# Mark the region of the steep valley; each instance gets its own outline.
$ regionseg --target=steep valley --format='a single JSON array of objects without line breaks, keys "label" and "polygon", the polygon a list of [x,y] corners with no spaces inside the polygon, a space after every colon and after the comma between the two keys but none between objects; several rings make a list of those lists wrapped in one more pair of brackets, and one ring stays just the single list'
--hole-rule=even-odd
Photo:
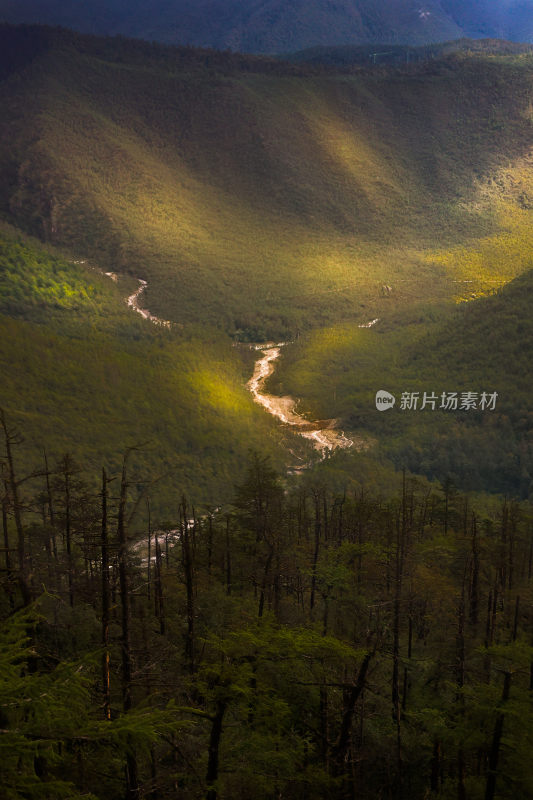
[{"label": "steep valley", "polygon": [[[533,795],[533,512],[533,315],[533,51],[503,42],[467,43],[385,65],[332,49],[309,63],[77,34],[61,29],[0,26],[0,707],[0,795],[10,800],[446,800],[530,800]],[[304,5],[257,1],[253,8],[275,13]],[[431,9],[459,6],[434,0]],[[327,3],[335,13],[349,3]]]},{"label": "steep valley", "polygon": [[[57,402],[50,369],[42,374],[44,339],[36,334],[25,375],[34,377],[36,389],[27,392],[15,377],[5,384],[3,406],[32,433],[50,417],[64,420],[52,428],[59,449],[75,441],[98,457],[104,452],[95,442],[153,441],[156,448],[174,430],[177,465],[183,457],[181,413],[188,419],[186,450],[204,453],[196,464],[175,466],[187,488],[199,485],[198,497],[206,499],[229,482],[230,462],[254,443],[270,441],[279,463],[284,459],[283,431],[264,419],[245,388],[253,370],[249,352],[231,346],[239,341],[298,340],[284,354],[277,381],[319,419],[337,418],[354,433],[368,425],[376,433],[369,400],[379,376],[355,368],[389,327],[401,338],[416,326],[424,333],[439,318],[445,323],[460,299],[475,303],[532,266],[531,211],[533,184],[531,145],[533,58],[528,54],[461,53],[405,68],[336,70],[208,51],[166,48],[139,42],[91,38],[55,29],[2,27],[3,53],[18,52],[16,63],[5,55],[0,132],[1,209],[7,225],[7,251],[15,229],[38,239],[68,261],[86,261],[102,270],[127,275],[147,281],[142,303],[153,315],[172,322],[172,331],[155,333],[117,309],[105,333],[110,341],[133,337],[124,380],[141,373],[134,392],[119,383],[105,384],[106,408],[114,407],[114,415],[92,413],[92,433],[84,433]],[[92,307],[105,328],[100,298],[60,312],[39,290],[30,313],[18,300],[21,287],[3,308],[11,342],[2,353],[6,375],[17,376],[18,351],[39,307],[38,333],[51,327],[73,354],[81,346],[77,325],[90,330]],[[175,422],[162,424],[161,408],[173,405],[169,398],[154,399],[173,370],[158,369],[162,379],[149,378],[154,341],[162,352],[175,348],[188,354],[173,409]],[[367,399],[356,399],[351,382],[336,378],[333,390],[319,401],[315,397],[338,363]],[[80,408],[87,408],[93,395],[88,385],[71,381]],[[195,396],[200,394],[214,415],[205,426]],[[337,353],[338,329],[358,344]],[[126,410],[123,397],[137,395],[143,382],[145,387],[133,410]],[[382,322],[367,335],[359,326],[376,317]],[[221,431],[232,447],[212,447]],[[301,367],[288,374],[296,357],[303,357],[304,381]],[[380,364],[395,358],[384,348]],[[16,266],[9,280],[18,282]]]}]

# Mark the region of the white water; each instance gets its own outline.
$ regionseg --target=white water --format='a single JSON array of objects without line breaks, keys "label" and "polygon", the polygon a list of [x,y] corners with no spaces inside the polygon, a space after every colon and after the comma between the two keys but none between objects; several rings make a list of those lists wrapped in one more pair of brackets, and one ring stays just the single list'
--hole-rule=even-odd
[{"label": "white water", "polygon": [[268,343],[254,347],[263,354],[255,363],[253,375],[247,385],[256,402],[263,406],[270,414],[285,424],[295,428],[297,433],[312,442],[316,449],[324,454],[328,451],[332,451],[338,448],[351,448],[355,443],[346,437],[343,432],[335,428],[336,420],[331,420],[311,422],[295,411],[297,403],[291,396],[273,396],[264,391],[264,384],[274,371],[275,367],[275,361],[280,357],[281,349],[285,343],[275,344]]},{"label": "white water", "polygon": [[[256,345],[255,349],[263,354],[256,360],[253,375],[247,385],[256,402],[263,406],[266,411],[283,423],[296,429],[297,433],[312,442],[316,449],[324,454],[339,448],[347,449],[354,446],[355,442],[345,436],[343,432],[336,428],[336,420],[330,420],[310,422],[295,410],[298,401],[289,396],[277,397],[264,392],[264,383],[272,374],[275,368],[275,361],[279,358],[282,348],[286,343],[269,343],[262,345]],[[137,278],[140,287],[126,299],[128,306],[154,324],[170,328],[173,324],[169,321],[160,319],[139,305],[140,298],[147,286],[147,281]],[[371,328],[380,320],[375,319],[358,327]],[[116,282],[118,278],[117,273],[107,272],[106,275]],[[358,449],[364,449],[366,445],[362,440],[357,443]]]},{"label": "white water", "polygon": [[[128,306],[138,313],[144,318],[157,325],[169,328],[173,325],[169,320],[163,320],[152,314],[147,310],[139,306],[139,300],[147,286],[147,281],[137,278],[140,285],[138,289],[131,295],[127,299]],[[113,273],[105,273],[115,281],[117,276]]]}]

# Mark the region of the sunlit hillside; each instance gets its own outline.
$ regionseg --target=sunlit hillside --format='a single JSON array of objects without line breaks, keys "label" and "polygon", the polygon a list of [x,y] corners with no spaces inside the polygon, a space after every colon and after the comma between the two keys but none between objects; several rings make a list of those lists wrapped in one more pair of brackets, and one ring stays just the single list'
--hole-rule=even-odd
[{"label": "sunlit hillside", "polygon": [[[454,255],[458,248],[474,253],[493,240],[522,243],[522,229],[529,224],[527,159],[530,145],[532,60],[529,56],[458,58],[400,73],[315,74],[253,60],[153,48],[148,45],[110,42],[49,33],[36,35],[26,44],[27,62],[2,82],[2,103],[7,112],[1,122],[4,214],[14,223],[83,257],[97,258],[103,266],[149,279],[147,298],[152,309],[178,322],[210,321],[232,334],[252,338],[283,335],[333,319],[363,317],[380,306],[381,284],[394,285],[398,302],[448,295],[451,280],[473,276]],[[520,271],[520,266],[500,263],[474,271],[481,285],[492,285]],[[3,37],[25,37],[6,29]]]},{"label": "sunlit hillside", "polygon": [[533,795],[532,618],[533,383],[530,364],[533,347],[533,55],[490,45],[413,64],[324,66],[78,35],[59,30],[0,27],[0,495],[2,510],[0,573],[0,795],[7,800],[397,800],[437,798],[530,800]]},{"label": "sunlit hillside", "polygon": [[[347,427],[368,437],[370,451],[377,457],[388,456],[395,464],[443,481],[447,479],[467,490],[488,490],[527,497],[533,494],[533,452],[531,402],[532,383],[529,365],[533,334],[530,310],[533,293],[533,260],[529,261],[530,270],[498,291],[477,298],[470,291],[471,283],[459,283],[467,297],[454,310],[425,308],[400,318],[390,311],[370,330],[347,324],[324,327],[297,342],[288,352],[276,376],[276,386],[305,399],[311,416],[334,415],[342,419]],[[395,394],[396,406],[386,413],[376,412],[375,395],[381,388]],[[482,393],[498,393],[494,409],[479,408]],[[459,398],[455,411],[443,408],[442,396],[454,392]],[[475,408],[468,411],[460,408],[463,393],[475,393]],[[401,407],[402,395],[414,393],[418,398],[415,408]],[[512,252],[507,257],[511,263],[521,263]],[[424,407],[424,395],[435,398]]]},{"label": "sunlit hillside", "polygon": [[[4,27],[0,127],[0,209],[8,223],[61,250],[66,261],[87,260],[92,267],[126,276],[94,298],[88,293],[57,316],[54,297],[40,294],[27,315],[27,283],[12,269],[6,325],[4,406],[24,415],[24,425],[31,434],[50,419],[58,448],[78,445],[94,454],[146,439],[174,451],[186,486],[231,484],[234,464],[251,444],[281,442],[282,432],[252,401],[244,385],[252,370],[252,356],[231,346],[232,342],[301,337],[297,347],[287,349],[277,385],[326,419],[338,417],[353,428],[372,428],[353,405],[354,363],[344,357],[342,381],[334,376],[339,325],[364,360],[368,339],[358,326],[376,318],[404,334],[405,324],[447,315],[456,303],[488,294],[528,269],[532,263],[531,210],[533,203],[531,156],[533,58],[528,54],[493,54],[490,47],[400,69],[345,70],[284,64],[272,60],[78,36],[64,31]],[[172,333],[152,330],[123,306],[124,296],[137,285],[137,277],[149,281],[142,302],[154,313],[175,323]],[[108,317],[110,291],[122,310],[114,308],[103,343],[82,344],[76,325]],[[78,399],[73,407],[60,403],[60,384],[66,377]],[[31,341],[34,361],[21,373],[19,347],[27,353]],[[93,385],[105,387],[100,415],[94,405]],[[47,336],[54,336],[52,362],[43,357]],[[155,339],[163,360],[158,367],[151,354]],[[335,382],[326,395],[320,378],[325,374]],[[301,379],[301,365],[289,372],[302,353],[307,378]],[[106,368],[90,353],[105,349]],[[90,361],[91,368],[80,372],[73,366]],[[61,377],[56,375],[51,362],[63,364]]]},{"label": "sunlit hillside", "polygon": [[280,465],[284,462],[281,430],[254,403],[244,387],[252,356],[232,348],[213,331],[198,328],[185,332],[178,325],[172,330],[155,326],[128,309],[123,299],[138,286],[132,279],[114,282],[89,264],[72,264],[55,253],[50,253],[6,227],[0,227],[0,369],[2,376],[1,402],[10,424],[23,436],[15,451],[19,470],[38,459],[42,461],[45,447],[52,465],[68,451],[77,462],[100,464],[104,460],[116,467],[127,447],[134,447],[130,462],[141,485],[151,484],[156,510],[168,513],[176,501],[168,487],[177,483],[194,501],[209,502],[232,485],[242,470],[249,448],[266,449]]}]

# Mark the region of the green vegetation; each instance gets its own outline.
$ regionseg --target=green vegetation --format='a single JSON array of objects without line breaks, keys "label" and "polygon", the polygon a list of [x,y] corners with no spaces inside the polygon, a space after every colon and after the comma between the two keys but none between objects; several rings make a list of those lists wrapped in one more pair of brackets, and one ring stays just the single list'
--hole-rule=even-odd
[{"label": "green vegetation", "polygon": [[[452,479],[454,484],[468,490],[486,489],[526,497],[533,493],[533,467],[531,399],[533,391],[529,360],[533,342],[533,325],[529,311],[533,290],[533,271],[529,271],[494,293],[451,308],[422,308],[409,319],[386,317],[370,330],[341,325],[317,331],[285,350],[275,378],[286,392],[306,398],[307,407],[313,417],[337,416],[348,428],[370,435],[378,450],[396,464],[441,480]],[[476,392],[479,398],[484,391],[498,393],[495,411],[452,411],[439,409],[442,392]],[[386,413],[377,412],[375,405],[375,393],[385,388],[397,397],[396,408]],[[418,411],[400,410],[402,392],[419,392]],[[438,401],[433,411],[431,405],[421,411],[424,392],[437,395]]]},{"label": "green vegetation", "polygon": [[131,445],[142,447],[132,462],[146,477],[168,483],[169,477],[178,478],[193,499],[206,501],[234,484],[249,444],[265,446],[282,464],[282,432],[253,402],[244,385],[252,366],[252,354],[232,348],[230,342],[207,330],[159,329],[127,308],[123,298],[137,286],[133,281],[114,282],[86,265],[72,264],[5,228],[0,237],[0,256],[4,268],[0,280],[0,368],[2,376],[2,404],[26,438],[25,459],[27,464],[45,444],[56,457],[66,450],[97,463]]},{"label": "green vegetation", "polygon": [[[147,44],[85,38],[62,32],[34,33],[29,45],[21,32],[6,28],[3,37],[28,47],[25,66],[11,73],[2,84],[0,100],[7,110],[0,125],[1,210],[13,224],[111,270],[148,278],[147,305],[160,316],[183,323],[200,322],[219,327],[238,338],[283,337],[340,319],[362,319],[382,308],[381,284],[392,284],[402,306],[421,298],[432,301],[452,293],[451,279],[463,276],[442,260],[442,253],[462,248],[476,253],[484,242],[512,239],[518,249],[529,239],[529,175],[527,159],[531,130],[530,84],[533,62],[529,56],[464,55],[422,65],[414,73],[368,72],[345,75],[224,54],[158,48]],[[508,278],[510,266],[497,263],[483,279],[500,282]]]},{"label": "green vegetation", "polygon": [[99,274],[94,275],[93,283],[89,283],[89,273],[75,263],[68,263],[62,258],[35,246],[31,247],[24,239],[18,237],[6,225],[1,230],[0,247],[0,262],[2,266],[0,277],[0,311],[5,315],[42,323],[52,317],[57,322],[66,318],[58,313],[54,318],[54,312],[63,311],[76,312],[78,319],[82,316],[87,320],[103,317],[109,322],[109,316],[116,315],[116,296],[104,286],[108,282]]},{"label": "green vegetation", "polygon": [[[0,692],[3,730],[0,775],[7,798],[22,799],[170,797],[268,800],[281,794],[291,800],[388,796],[458,796],[527,799],[531,792],[530,618],[532,569],[531,506],[469,495],[407,476],[390,482],[386,493],[377,493],[346,475],[342,492],[335,491],[322,467],[291,486],[279,478],[266,458],[252,454],[243,480],[221,509],[198,516],[174,486],[175,510],[164,526],[154,514],[143,525],[136,510],[151,504],[151,496],[131,477],[127,459],[120,474],[103,471],[99,492],[89,490],[95,478],[65,458],[34,481],[35,496],[18,471],[18,448],[7,422],[2,453],[11,466],[3,497],[5,549],[0,634]],[[489,794],[494,776],[498,794]]]},{"label": "green vegetation", "polygon": [[442,43],[437,43],[416,47],[405,45],[383,45],[375,44],[313,47],[298,52],[286,54],[282,57],[293,63],[329,65],[338,69],[355,66],[367,66],[371,64],[375,66],[417,64],[421,62],[433,60],[458,52],[476,53],[509,55],[532,52],[533,45],[493,39],[469,39],[465,38]]},{"label": "green vegetation", "polygon": [[[250,400],[243,387],[251,372],[251,354],[231,347],[229,339],[248,341],[298,337],[278,382],[321,418],[340,417],[349,427],[380,434],[367,410],[377,374],[370,367],[365,378],[358,361],[375,361],[374,347],[381,341],[380,362],[398,366],[391,388],[400,387],[407,356],[395,354],[404,342],[426,336],[431,319],[448,314],[449,301],[485,295],[527,270],[533,260],[530,225],[533,190],[529,153],[532,118],[530,86],[533,64],[530,54],[486,50],[458,53],[404,71],[362,70],[349,74],[224,53],[167,48],[124,40],[95,39],[55,30],[3,27],[0,140],[0,210],[9,223],[47,241],[47,255],[9,241],[2,248],[2,278],[4,407],[17,414],[29,442],[42,442],[42,429],[52,428],[54,452],[69,450],[95,458],[145,440],[166,453],[165,462],[191,496],[204,498],[229,486],[247,444],[279,448],[284,435]],[[528,457],[515,460],[524,443],[513,413],[509,426],[491,434],[490,450],[499,450],[503,433],[512,444],[490,472],[467,477],[473,459],[462,466],[444,460],[442,446],[427,462],[427,429],[386,428],[388,457],[434,476],[449,474],[466,486],[528,494],[531,472]],[[153,329],[126,309],[122,300],[137,284],[124,278],[117,287],[94,270],[64,261],[69,260],[149,280],[142,302],[154,313],[178,324],[170,331]],[[461,438],[461,453],[473,431],[439,417],[439,443]],[[372,332],[353,327],[377,317],[383,321]],[[140,462],[151,474],[155,460],[147,453]],[[480,364],[478,385],[488,379]],[[494,375],[495,384],[507,380],[503,372]],[[427,366],[428,379],[441,368]]]},{"label": "green vegetation", "polygon": [[[0,215],[0,450],[3,545],[0,572],[0,784],[13,800],[69,798],[223,800],[333,800],[422,797],[526,800],[531,797],[531,627],[533,442],[528,358],[533,344],[530,310],[533,281],[531,133],[533,60],[529,54],[461,53],[405,70],[333,70],[219,53],[82,37],[63,31],[0,29]],[[320,460],[254,404],[246,388],[255,354],[241,342],[294,336],[271,383],[319,419],[334,418],[369,444]],[[375,411],[374,395],[378,391],[499,392],[497,407],[491,412]],[[141,303],[173,326],[155,326],[126,305],[140,278],[149,282]],[[301,475],[279,477],[300,454],[310,463]]]}]

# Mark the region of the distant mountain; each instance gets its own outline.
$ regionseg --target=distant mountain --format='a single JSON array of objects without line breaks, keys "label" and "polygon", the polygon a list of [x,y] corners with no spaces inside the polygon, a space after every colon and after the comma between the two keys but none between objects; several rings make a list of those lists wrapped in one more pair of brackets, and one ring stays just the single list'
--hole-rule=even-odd
[{"label": "distant mountain", "polygon": [[91,0],[0,0],[0,19],[12,23],[29,22],[64,26],[95,34],[118,34],[176,44],[186,44],[259,53],[281,53],[317,46],[359,44],[378,42],[418,45],[460,38],[464,36],[503,38],[519,41],[533,41],[533,0],[386,0],[196,0],[195,4],[186,0]]},{"label": "distant mountain", "polygon": [[476,38],[503,38],[515,41],[533,41],[533,0],[467,0],[441,0],[441,5],[443,9],[465,32],[469,36]]}]

